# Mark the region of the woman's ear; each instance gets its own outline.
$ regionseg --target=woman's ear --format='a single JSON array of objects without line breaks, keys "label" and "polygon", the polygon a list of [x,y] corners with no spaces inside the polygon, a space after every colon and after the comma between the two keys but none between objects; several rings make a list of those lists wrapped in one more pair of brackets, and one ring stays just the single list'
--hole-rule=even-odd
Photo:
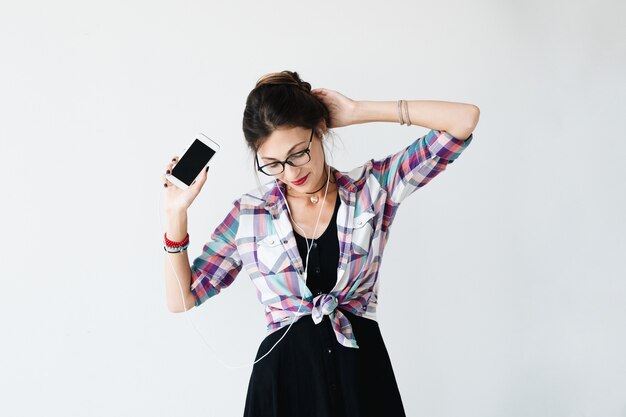
[{"label": "woman's ear", "polygon": [[328,131],[325,120],[323,118],[316,128],[316,135],[321,139],[319,140],[323,140],[324,136],[328,133]]}]

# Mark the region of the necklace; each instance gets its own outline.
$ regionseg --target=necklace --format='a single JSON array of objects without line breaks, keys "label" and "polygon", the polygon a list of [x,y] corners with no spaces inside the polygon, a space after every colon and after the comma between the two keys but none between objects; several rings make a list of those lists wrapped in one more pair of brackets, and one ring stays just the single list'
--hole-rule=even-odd
[{"label": "necklace", "polygon": [[[310,199],[311,202],[315,204],[317,204],[319,200],[319,197],[317,196],[311,196]],[[323,188],[324,188],[326,184],[323,184],[321,188],[313,192],[307,192],[307,194],[313,194],[319,191]]]},{"label": "necklace", "polygon": [[[329,178],[327,172],[327,182],[324,183],[318,190],[311,192],[306,192],[306,194],[314,194],[318,192],[327,185],[325,184],[327,183]],[[310,203],[317,204],[319,201],[319,197],[317,196],[310,196],[309,199],[312,202]],[[292,187],[287,187],[290,188]]]}]

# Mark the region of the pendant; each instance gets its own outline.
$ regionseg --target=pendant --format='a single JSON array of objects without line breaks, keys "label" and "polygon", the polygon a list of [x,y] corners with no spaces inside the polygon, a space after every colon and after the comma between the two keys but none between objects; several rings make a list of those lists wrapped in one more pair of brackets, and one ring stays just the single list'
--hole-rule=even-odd
[{"label": "pendant", "polygon": [[319,199],[317,196],[312,196],[311,198],[310,196],[310,201],[315,204],[318,203]]}]

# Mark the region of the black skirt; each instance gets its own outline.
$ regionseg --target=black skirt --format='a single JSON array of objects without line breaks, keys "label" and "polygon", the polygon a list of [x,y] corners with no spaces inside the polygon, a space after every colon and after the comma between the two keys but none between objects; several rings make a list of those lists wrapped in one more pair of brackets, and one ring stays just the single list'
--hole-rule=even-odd
[{"label": "black skirt", "polygon": [[[267,356],[254,365],[249,383],[243,417],[363,417],[376,416],[395,417],[406,416],[389,356],[377,322],[342,310],[350,321],[359,349],[346,347],[337,341],[328,316],[324,316],[320,324],[315,324],[310,316],[304,316],[294,322],[287,334]],[[336,224],[336,217],[340,202],[337,196],[333,218],[324,233],[314,241],[308,240],[310,248],[307,285],[313,294],[329,293],[335,284],[337,267],[339,259],[339,245]],[[255,360],[266,354],[290,326],[286,326],[265,337],[260,345]],[[301,256],[306,267],[307,240],[296,232],[296,238]]]},{"label": "black skirt", "polygon": [[[351,322],[355,337],[359,345],[359,349],[344,347],[337,340],[327,315],[317,326],[309,316],[304,316],[295,322],[283,340],[264,358],[254,365],[249,384],[244,413],[244,417],[356,417],[383,416],[387,417],[406,416],[389,357],[376,321],[364,318],[342,310]],[[283,334],[288,327],[284,327],[267,336],[261,344],[255,360],[264,355]]]}]

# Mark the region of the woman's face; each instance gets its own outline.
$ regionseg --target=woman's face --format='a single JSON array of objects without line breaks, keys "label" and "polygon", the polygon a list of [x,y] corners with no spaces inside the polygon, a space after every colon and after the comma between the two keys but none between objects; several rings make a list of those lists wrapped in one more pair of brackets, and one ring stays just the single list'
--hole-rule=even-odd
[{"label": "woman's face", "polygon": [[[318,136],[313,133],[312,140],[310,144],[310,154],[311,160],[304,165],[296,167],[286,164],[283,172],[273,177],[299,192],[307,192],[316,191],[326,180],[326,175],[324,171],[324,156],[321,141]],[[274,131],[263,143],[259,148],[257,152],[260,166],[277,161],[283,162],[292,155],[306,150],[309,145],[313,129],[307,129],[300,127],[293,128],[280,128]],[[305,182],[300,182],[303,178]]]}]

